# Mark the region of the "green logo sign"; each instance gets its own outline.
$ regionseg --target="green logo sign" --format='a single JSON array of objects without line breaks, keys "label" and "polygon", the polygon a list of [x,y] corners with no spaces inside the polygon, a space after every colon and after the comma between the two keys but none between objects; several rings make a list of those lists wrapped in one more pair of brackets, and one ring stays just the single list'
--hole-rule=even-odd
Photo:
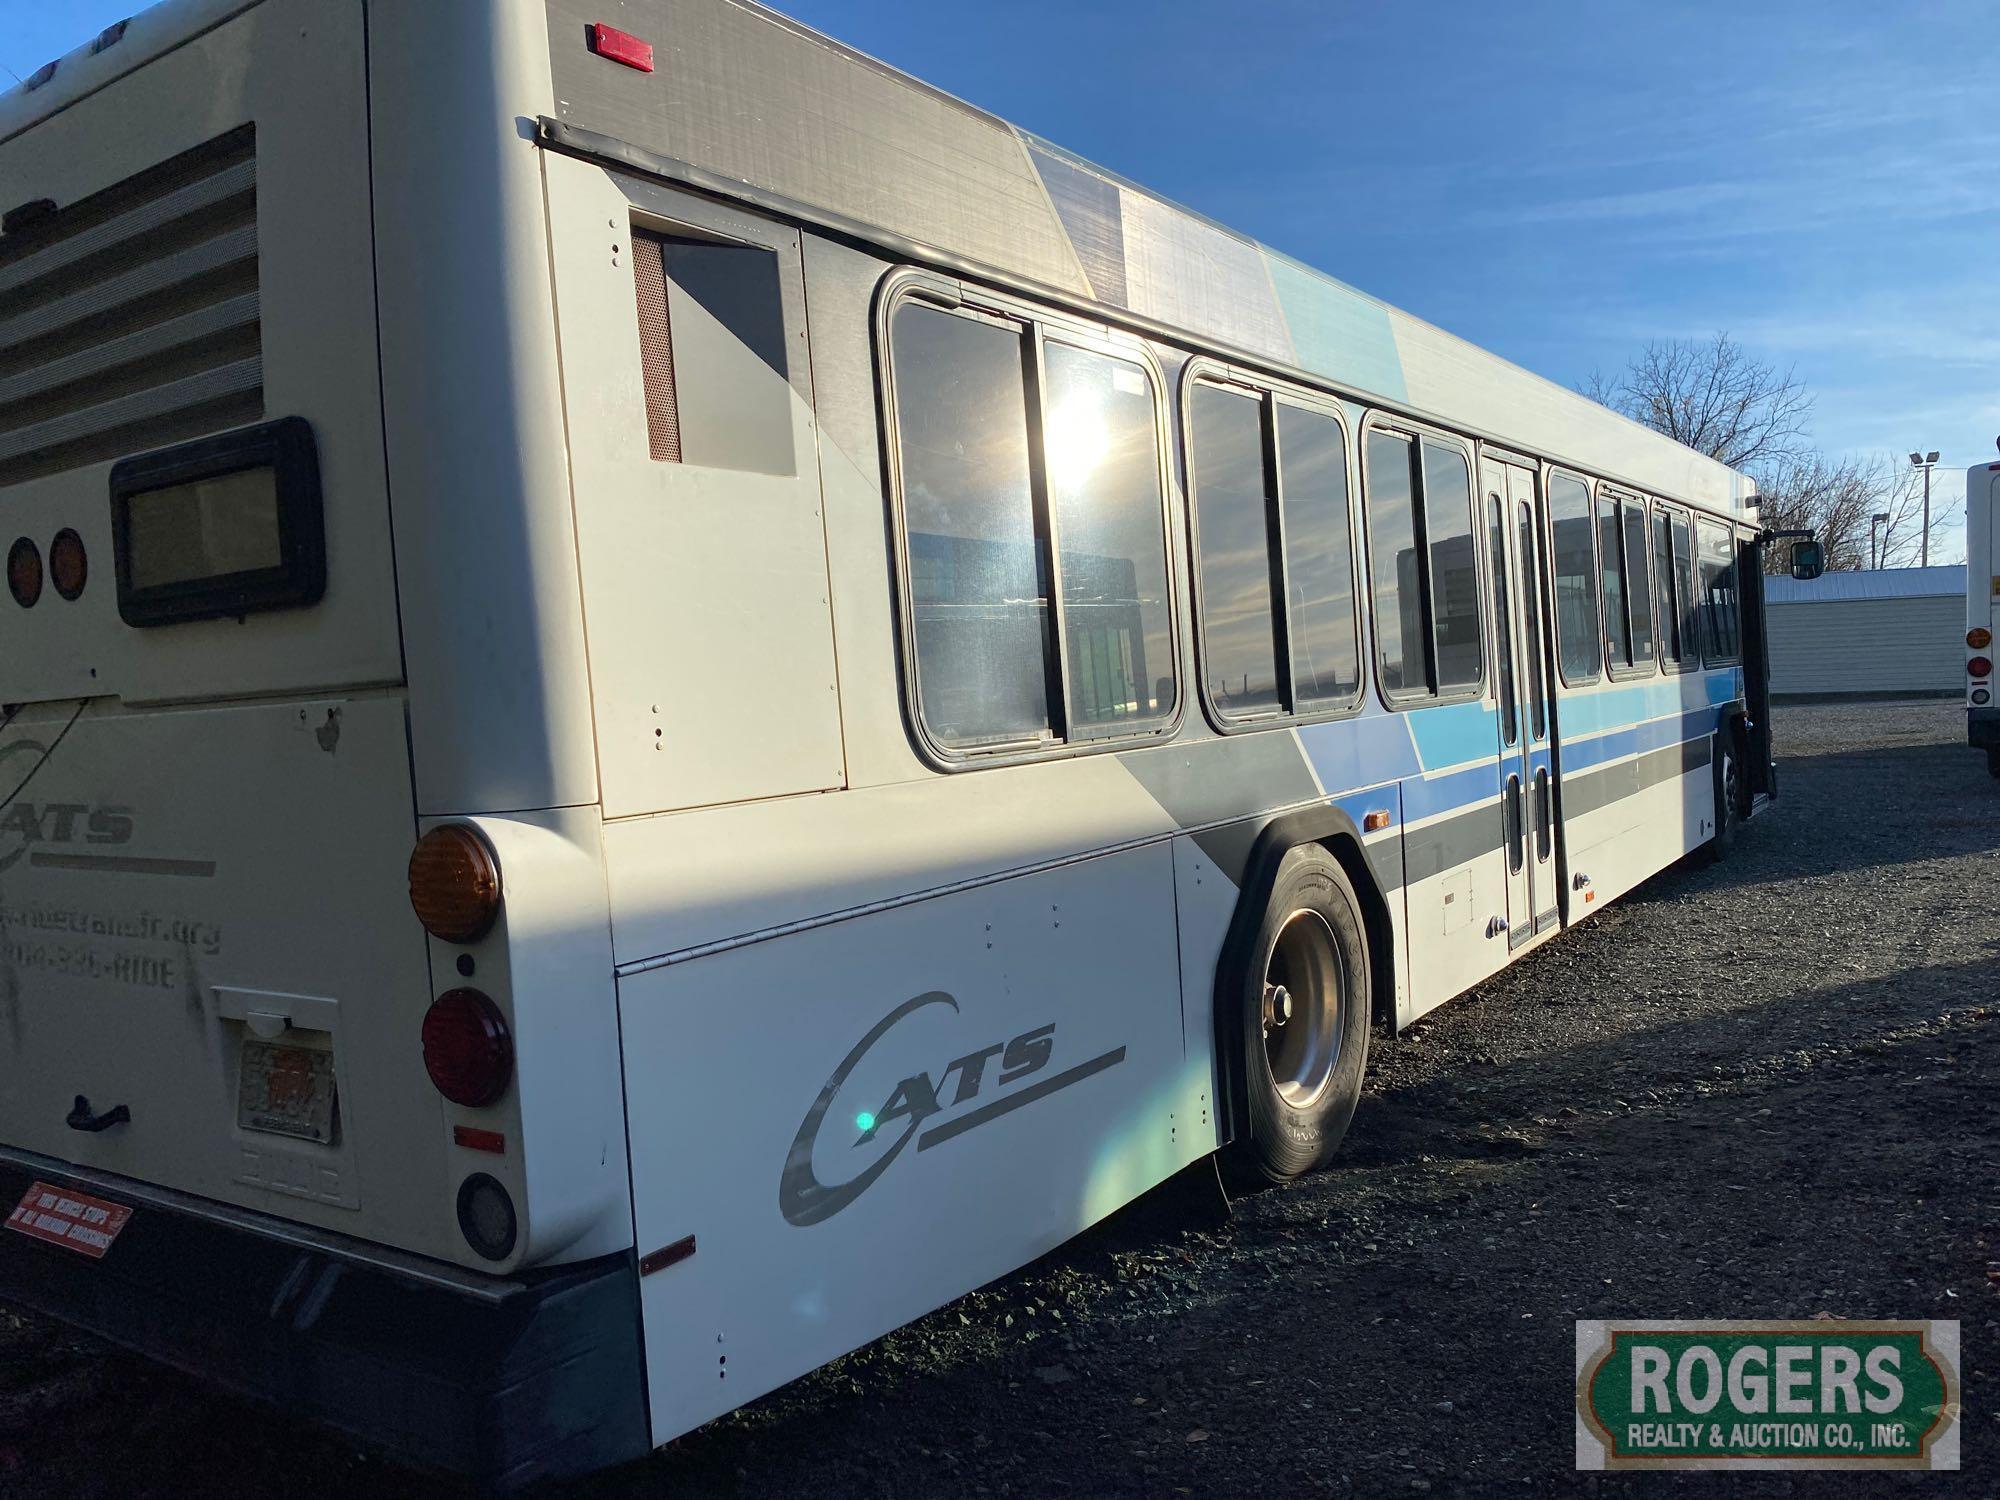
[{"label": "green logo sign", "polygon": [[1959,1324],[1955,1321],[1589,1321],[1576,1323],[1577,1468],[1860,1468],[1957,1469],[1959,1465]]}]

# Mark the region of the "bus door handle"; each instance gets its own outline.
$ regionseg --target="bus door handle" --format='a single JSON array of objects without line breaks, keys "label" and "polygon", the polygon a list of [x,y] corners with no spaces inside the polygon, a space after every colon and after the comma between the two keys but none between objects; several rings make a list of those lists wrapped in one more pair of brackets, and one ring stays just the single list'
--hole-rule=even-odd
[{"label": "bus door handle", "polygon": [[132,1116],[127,1105],[119,1104],[100,1114],[93,1111],[86,1096],[80,1094],[75,1097],[73,1106],[66,1118],[67,1125],[72,1129],[88,1133],[100,1133],[114,1126],[129,1122]]}]

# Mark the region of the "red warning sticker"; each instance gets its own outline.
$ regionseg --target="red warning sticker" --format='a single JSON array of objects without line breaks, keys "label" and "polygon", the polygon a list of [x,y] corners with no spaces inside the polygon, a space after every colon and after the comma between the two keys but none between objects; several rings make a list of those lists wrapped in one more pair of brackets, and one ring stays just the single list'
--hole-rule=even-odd
[{"label": "red warning sticker", "polygon": [[70,1249],[94,1259],[103,1258],[132,1214],[131,1208],[68,1189],[60,1189],[36,1181],[8,1216],[5,1228]]}]

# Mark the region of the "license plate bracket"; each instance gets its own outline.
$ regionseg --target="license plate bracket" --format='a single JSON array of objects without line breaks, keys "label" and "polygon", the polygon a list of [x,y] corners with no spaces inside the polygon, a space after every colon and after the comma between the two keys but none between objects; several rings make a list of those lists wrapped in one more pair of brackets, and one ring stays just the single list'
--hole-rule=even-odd
[{"label": "license plate bracket", "polygon": [[132,1208],[70,1189],[35,1181],[6,1219],[4,1228],[94,1259],[102,1259],[132,1215]]},{"label": "license plate bracket", "polygon": [[337,1092],[332,1052],[324,1048],[306,1047],[244,1038],[239,1073],[238,1124],[242,1129],[327,1144],[333,1141]]}]

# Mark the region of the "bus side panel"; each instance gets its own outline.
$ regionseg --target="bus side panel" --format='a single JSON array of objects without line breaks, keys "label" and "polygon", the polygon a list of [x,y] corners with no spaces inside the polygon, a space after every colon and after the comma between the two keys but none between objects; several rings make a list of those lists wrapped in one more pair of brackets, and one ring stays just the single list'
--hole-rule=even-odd
[{"label": "bus side panel", "polygon": [[1565,696],[1562,704],[1563,804],[1570,880],[1569,920],[1575,922],[1700,846],[1714,833],[1714,803],[1710,765],[1713,735],[1729,704],[1740,699],[1738,668],[1689,671],[1677,677],[1611,684]]},{"label": "bus side panel", "polygon": [[620,983],[626,1093],[653,1437],[662,1443],[1051,1250],[1213,1147],[1211,1137],[1177,1116],[1207,1086],[1209,1059],[1183,1049],[1171,843],[1161,842],[628,976]]}]

